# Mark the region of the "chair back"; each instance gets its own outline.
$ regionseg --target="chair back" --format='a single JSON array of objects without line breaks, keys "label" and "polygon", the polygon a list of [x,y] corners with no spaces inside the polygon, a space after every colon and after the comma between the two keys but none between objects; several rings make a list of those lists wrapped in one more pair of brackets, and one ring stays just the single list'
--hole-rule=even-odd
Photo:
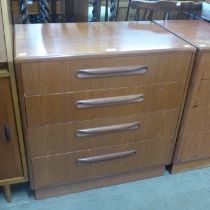
[{"label": "chair back", "polygon": [[130,0],[129,2],[128,9],[126,17],[126,20],[128,20],[128,15],[130,8],[134,9],[136,10],[135,19],[136,20],[145,20],[162,19],[166,20],[167,19],[197,19],[200,15],[202,8],[202,2],[184,1],[172,1],[162,0],[156,1],[134,0]]}]

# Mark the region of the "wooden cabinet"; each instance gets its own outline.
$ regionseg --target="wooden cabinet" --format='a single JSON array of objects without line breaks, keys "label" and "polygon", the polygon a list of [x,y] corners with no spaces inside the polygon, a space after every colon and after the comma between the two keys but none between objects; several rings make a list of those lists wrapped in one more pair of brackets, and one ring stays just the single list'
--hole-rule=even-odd
[{"label": "wooden cabinet", "polygon": [[209,91],[210,83],[210,25],[208,22],[191,20],[185,21],[180,21],[157,21],[158,24],[195,46],[196,46],[197,50],[193,70],[192,79],[191,79],[182,121],[175,149],[173,160],[172,172],[176,172],[210,165],[210,143],[209,139],[210,129],[210,114],[209,116],[210,95]]},{"label": "wooden cabinet", "polygon": [[0,69],[0,97],[1,95],[0,104],[0,163],[0,186],[4,186],[3,187],[5,194],[5,196],[8,202],[11,202],[12,198],[10,187],[11,184],[13,184],[27,181],[27,173],[25,156],[24,151],[23,139],[21,138],[21,134],[22,130],[20,130],[20,118],[17,117],[17,113],[15,111],[15,105],[17,110],[19,108],[14,100],[15,96],[11,85],[14,85],[12,78],[9,71],[3,70]]},{"label": "wooden cabinet", "polygon": [[2,186],[5,193],[6,198],[9,203],[12,199],[10,185],[13,184],[28,181],[25,155],[22,131],[17,94],[15,77],[14,72],[13,53],[12,40],[13,40],[11,28],[12,29],[10,20],[9,5],[7,1],[0,1],[0,186]]},{"label": "wooden cabinet", "polygon": [[[137,23],[120,22],[116,23],[93,23],[34,25],[15,25],[15,36],[16,51],[15,55],[16,65],[16,73],[23,116],[31,183],[37,198],[41,198],[64,193],[71,192],[148,177],[161,175],[166,164],[170,163],[179,121],[181,114],[194,56],[194,48],[175,36],[169,33],[152,23]],[[55,30],[58,36],[52,35]]]},{"label": "wooden cabinet", "polygon": [[0,78],[0,93],[1,97],[0,104],[1,109],[0,110],[0,180],[10,179],[23,176],[22,167],[19,148],[18,141],[17,131],[13,106],[12,97],[9,78],[2,78],[4,77]]}]

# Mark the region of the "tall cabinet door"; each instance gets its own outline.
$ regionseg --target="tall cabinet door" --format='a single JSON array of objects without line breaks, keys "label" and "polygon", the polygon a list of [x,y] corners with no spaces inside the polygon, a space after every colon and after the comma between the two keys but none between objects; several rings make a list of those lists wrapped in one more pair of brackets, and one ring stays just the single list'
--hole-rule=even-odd
[{"label": "tall cabinet door", "polygon": [[9,78],[0,78],[0,180],[10,179],[13,178],[21,177],[23,176],[21,160],[17,133],[15,121],[11,91]]}]

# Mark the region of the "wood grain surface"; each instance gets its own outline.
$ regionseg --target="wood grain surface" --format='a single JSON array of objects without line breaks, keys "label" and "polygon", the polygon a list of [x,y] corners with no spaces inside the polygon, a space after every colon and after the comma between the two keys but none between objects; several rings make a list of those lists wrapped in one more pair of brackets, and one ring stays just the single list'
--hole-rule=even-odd
[{"label": "wood grain surface", "polygon": [[1,109],[0,110],[0,180],[16,178],[17,177],[21,177],[23,176],[22,167],[19,148],[18,141],[17,132],[14,113],[12,98],[10,85],[9,78],[0,78],[0,93],[1,97],[0,104]]},{"label": "wood grain surface", "polygon": [[128,182],[138,181],[142,179],[156,177],[160,176],[164,174],[165,168],[164,166],[159,166],[155,167],[139,170],[134,171],[126,173],[118,174],[117,175],[109,176],[97,179],[74,183],[61,185],[51,186],[48,188],[38,189],[40,190],[35,190],[35,198],[38,199],[42,199],[65,194],[79,192],[103,187],[107,186],[111,186]]},{"label": "wood grain surface", "polygon": [[155,24],[150,22],[113,22],[111,23],[77,23],[55,24],[24,24],[15,25],[15,58],[16,62],[21,62],[51,59],[69,59],[85,57],[116,56],[128,54],[142,54],[154,52],[156,53],[176,51],[181,51],[190,52],[195,51],[193,47]]},{"label": "wood grain surface", "polygon": [[[26,109],[27,119],[28,126],[35,126],[47,124],[60,123],[70,122],[74,121],[83,120],[103,118],[108,117],[115,116],[119,116],[145,112],[152,112],[171,109],[180,108],[181,102],[184,92],[185,83],[172,83],[172,84],[145,86],[113,89],[109,89],[94,91],[79,92],[71,93],[59,94],[25,97],[25,105]],[[143,94],[145,99],[141,102],[129,102],[124,104],[106,105],[98,107],[86,108],[77,108],[77,102],[81,100],[96,99],[101,99],[109,97],[113,97],[128,96],[137,95],[139,94]]]},{"label": "wood grain surface", "polygon": [[[210,97],[209,90],[210,84],[209,80],[210,76],[210,38],[210,24],[204,21],[188,20],[182,21],[176,20],[178,21],[156,21],[156,23],[160,25],[195,46],[197,49],[193,70],[186,102],[184,110],[183,116],[177,141],[176,145],[173,159],[174,169],[172,167],[172,171],[183,171],[185,166],[188,171],[191,167],[193,168],[206,165],[205,159],[210,157],[210,143],[209,139],[210,119],[210,107],[209,109]],[[184,164],[187,160],[189,163]]]},{"label": "wood grain surface", "polygon": [[[129,177],[137,177],[136,171],[143,170],[147,174],[146,170],[151,169],[150,177],[153,173],[151,170],[170,163],[175,140],[190,76],[195,49],[188,43],[175,36],[153,23],[147,22],[120,22],[116,23],[96,23],[33,25],[15,25],[15,54],[19,92],[29,163],[30,177],[33,189],[38,190],[36,195],[53,194],[51,189],[59,188],[58,193],[67,188],[62,188],[63,184],[85,183],[80,186],[90,186],[90,180],[94,181],[93,186],[98,185],[97,179],[104,179],[111,176],[121,176],[121,182],[128,179],[122,174],[129,174]],[[139,66],[146,66],[147,71],[143,74],[131,74],[134,67]],[[110,132],[110,128],[121,128],[130,123],[141,125],[130,129],[124,129]],[[81,78],[81,72],[88,72],[88,78]],[[116,178],[110,178],[108,182],[116,182]],[[121,75],[127,69],[129,75]],[[87,134],[87,128],[90,135],[84,136],[84,129]],[[127,100],[135,97],[139,100]]]},{"label": "wood grain surface", "polygon": [[[172,139],[155,139],[157,140],[137,143],[127,144],[116,146],[102,148],[91,150],[80,151],[80,152],[69,153],[52,156],[33,158],[32,161],[36,189],[46,187],[52,185],[68,183],[84,180],[94,179],[97,178],[123,173],[137,169],[168,163],[170,156]],[[137,153],[123,158],[109,160],[100,162],[81,165],[77,165],[76,162],[79,158],[91,157],[93,156],[109,154],[126,151],[129,151],[134,149]]]},{"label": "wood grain surface", "polygon": [[[69,152],[102,147],[130,143],[138,141],[142,141],[155,138],[164,137],[174,137],[175,128],[178,117],[178,110],[169,110],[171,111],[155,112],[156,113],[137,114],[128,116],[118,117],[113,117],[102,119],[62,124],[58,124],[34,127],[28,127],[28,133],[27,144],[29,145],[29,149],[31,153],[31,157],[45,156],[49,155]],[[102,133],[97,135],[93,135],[85,137],[77,137],[77,130],[83,129],[99,127],[111,125],[119,125],[123,123],[131,123],[134,122],[140,122],[140,127],[135,129],[127,130],[123,130],[116,132]]]},{"label": "wood grain surface", "polygon": [[210,48],[210,38],[209,40],[210,34],[210,23],[200,20],[171,20],[161,21],[162,20],[154,22],[163,27],[169,31],[180,37],[186,41],[192,44],[198,48],[198,49],[202,49],[202,51],[207,50],[207,52]]},{"label": "wood grain surface", "polygon": [[[57,93],[81,91],[105,89],[113,88],[126,87],[145,85],[161,84],[177,82],[185,82],[188,72],[192,54],[190,53],[178,53],[180,54],[170,53],[170,54],[139,56],[132,56],[128,54],[126,57],[106,58],[84,59],[79,60],[42,62],[21,64],[24,91],[24,95],[28,96],[37,95],[41,95]],[[105,73],[102,77],[88,78],[77,78],[77,72],[81,70],[101,68],[99,72],[103,72],[102,69],[114,68],[116,67],[123,68],[130,67],[130,69],[143,65],[148,67],[148,70],[146,74],[123,75],[107,76]]]}]

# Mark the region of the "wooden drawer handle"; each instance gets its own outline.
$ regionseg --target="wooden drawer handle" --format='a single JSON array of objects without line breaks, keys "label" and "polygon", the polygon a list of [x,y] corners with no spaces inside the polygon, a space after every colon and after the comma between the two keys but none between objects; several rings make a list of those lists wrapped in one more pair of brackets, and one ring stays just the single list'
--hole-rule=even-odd
[{"label": "wooden drawer handle", "polygon": [[91,128],[79,130],[77,130],[77,137],[86,137],[96,135],[107,133],[123,131],[128,130],[136,129],[140,127],[140,122],[133,122],[131,123],[121,124],[117,125],[105,126],[101,127]]},{"label": "wooden drawer handle", "polygon": [[5,139],[9,142],[11,139],[11,133],[10,129],[6,123],[4,126],[4,133]]},{"label": "wooden drawer handle", "polygon": [[101,106],[112,105],[124,104],[129,103],[133,103],[142,102],[144,100],[144,96],[143,94],[139,94],[137,95],[119,96],[115,97],[103,98],[95,99],[85,100],[77,101],[77,107],[80,108],[88,108]]},{"label": "wooden drawer handle", "polygon": [[139,65],[137,66],[129,66],[119,67],[105,68],[87,69],[81,69],[77,71],[77,78],[88,78],[105,77],[120,76],[133,75],[146,74],[148,71],[148,66],[144,65],[139,66]]},{"label": "wooden drawer handle", "polygon": [[79,158],[81,159],[76,160],[77,165],[88,164],[100,162],[105,161],[121,158],[127,157],[132,155],[136,155],[136,150],[129,150],[129,151],[114,153],[103,155],[96,156],[84,158]]}]

